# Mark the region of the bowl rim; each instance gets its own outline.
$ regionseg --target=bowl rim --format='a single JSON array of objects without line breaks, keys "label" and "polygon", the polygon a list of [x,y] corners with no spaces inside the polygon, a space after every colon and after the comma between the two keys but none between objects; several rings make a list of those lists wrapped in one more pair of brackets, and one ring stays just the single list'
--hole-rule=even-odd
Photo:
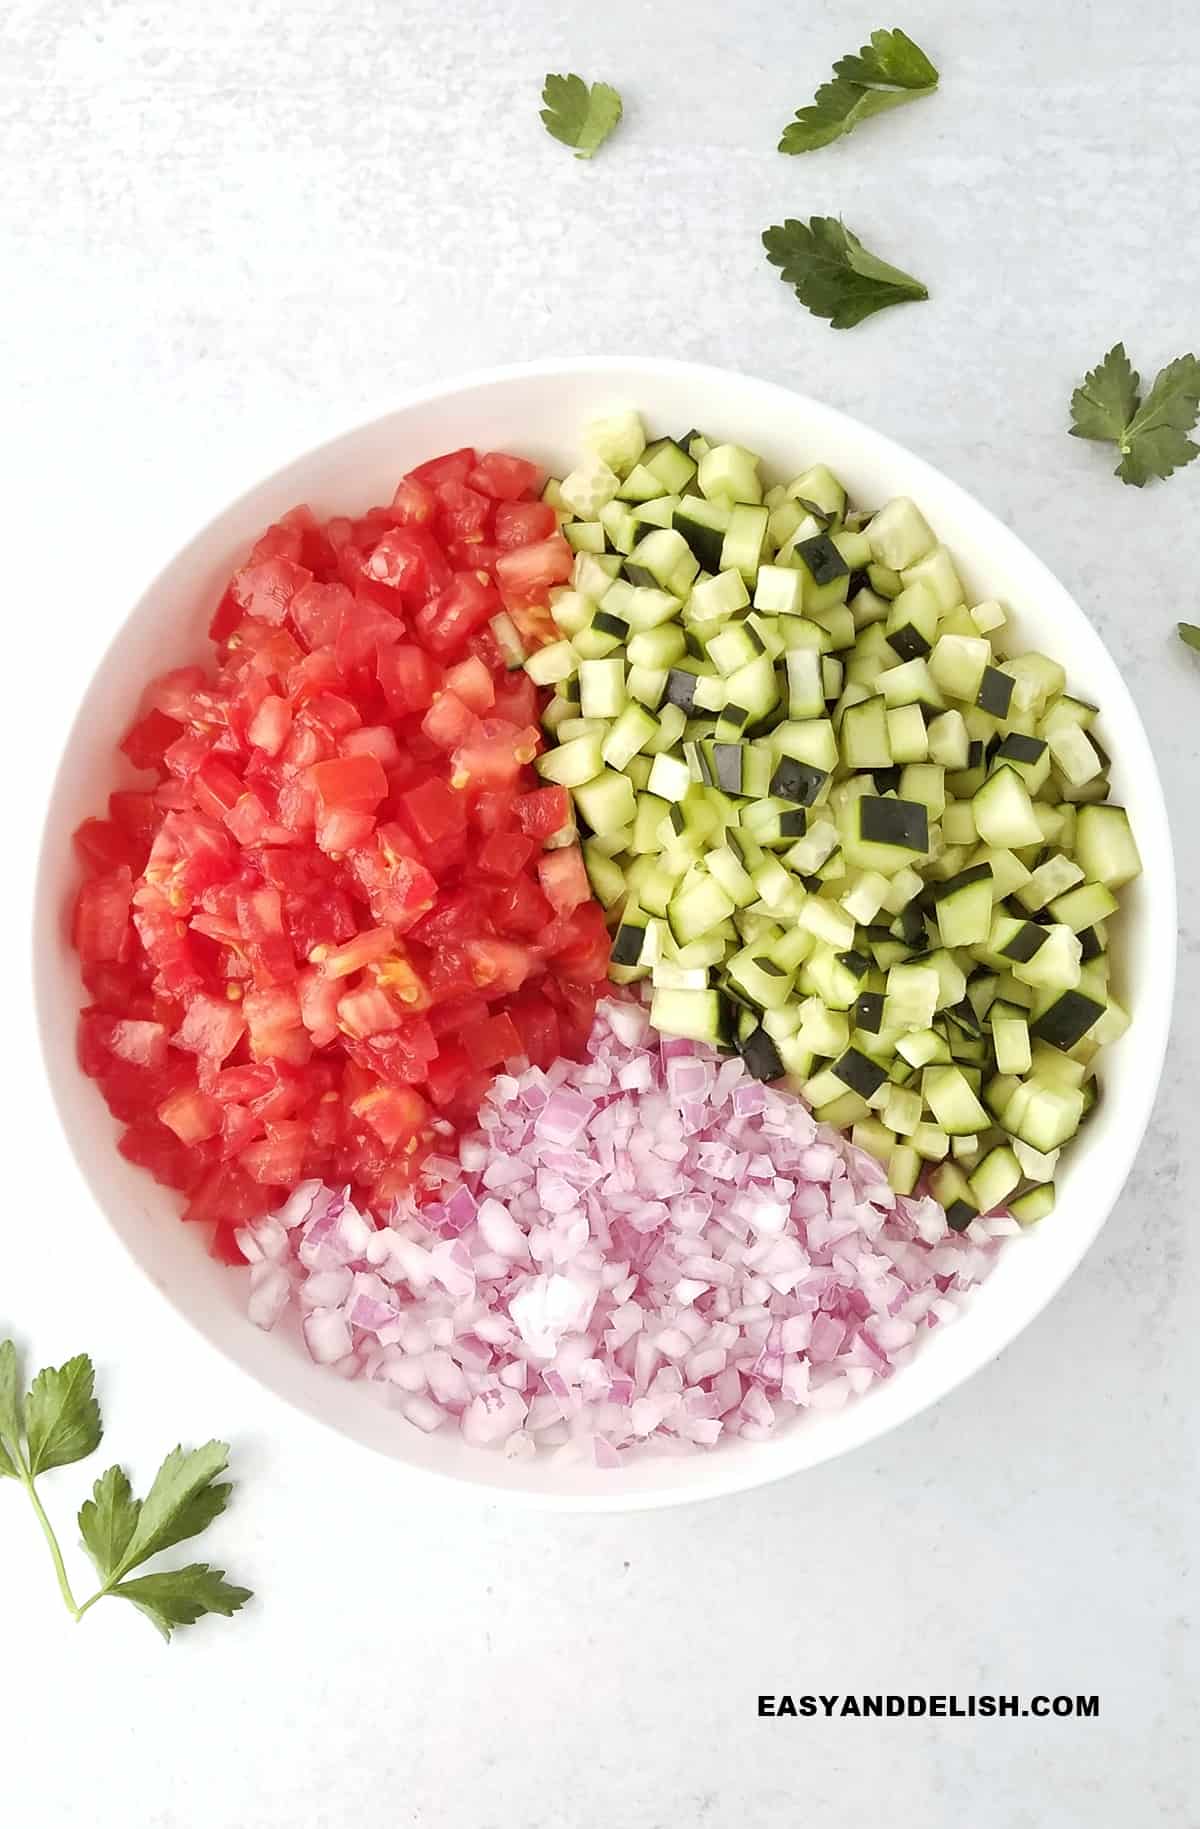
[{"label": "bowl rim", "polygon": [[[1002,1339],[967,1352],[951,1378],[920,1397],[901,1416],[873,1421],[871,1404],[855,1404],[856,1430],[803,1460],[751,1458],[729,1466],[718,1452],[695,1459],[706,1475],[687,1488],[603,1493],[553,1493],[491,1483],[486,1477],[488,1457],[481,1455],[480,1478],[459,1470],[418,1465],[340,1427],[337,1421],[262,1379],[145,1267],[125,1233],[113,1225],[91,1185],[84,1152],[68,1117],[52,1058],[40,934],[57,917],[50,903],[51,861],[44,835],[78,722],[77,709],[44,795],[33,901],[33,1002],[45,1076],[72,1156],[108,1230],[161,1301],[222,1359],[292,1413],[391,1464],[398,1476],[430,1482],[430,1491],[529,1511],[603,1514],[651,1510],[703,1502],[762,1487],[811,1471],[902,1427],[964,1384],[1011,1346],[1067,1283],[1111,1216],[1146,1135],[1162,1075],[1169,1037],[1177,960],[1177,894],[1173,839],[1160,777],[1140,712],[1101,634],[1093,628],[1097,642],[1112,665],[1148,766],[1139,817],[1159,824],[1162,858],[1147,910],[1150,927],[1172,936],[1155,1007],[1142,1011],[1141,1062],[1137,1096],[1122,1108],[1127,1120],[1109,1146],[1112,1159],[1111,1191],[1087,1225],[1078,1225],[1070,1250],[1054,1276],[1021,1291]],[[796,388],[722,365],[655,356],[580,355],[487,366],[401,393],[386,409],[347,425],[343,419],[209,510],[190,535],[156,565],[132,600],[96,659],[86,692],[117,647],[129,622],[191,548],[204,542],[216,523],[334,444],[364,436],[398,415],[470,392],[522,381],[610,376],[672,376],[695,384],[739,382],[752,390],[784,397],[799,415],[810,410],[904,470],[917,497],[927,483],[987,525],[987,538],[1008,549],[1036,582],[1065,597],[1084,621],[1089,621],[1076,597],[1024,541],[975,495],[913,450],[845,411]]]}]

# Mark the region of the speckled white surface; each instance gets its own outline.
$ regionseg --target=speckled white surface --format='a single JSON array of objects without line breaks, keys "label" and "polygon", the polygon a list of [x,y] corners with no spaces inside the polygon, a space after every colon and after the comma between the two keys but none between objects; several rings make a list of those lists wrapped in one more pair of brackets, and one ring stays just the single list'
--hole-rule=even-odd
[{"label": "speckled white surface", "polygon": [[[6,1816],[28,1828],[335,1828],[362,1820],[447,1829],[889,1822],[901,1829],[1041,1829],[1197,1822],[1200,1763],[1195,1726],[1197,1263],[1197,769],[1200,674],[1170,629],[1197,609],[1195,543],[1200,467],[1141,494],[1110,479],[1101,452],[1063,436],[1070,386],[1119,335],[1144,370],[1196,343],[1200,18],[1173,0],[989,6],[913,0],[900,20],[943,67],[943,92],[803,161],[775,154],[777,130],[837,56],[882,20],[869,9],[700,0],[562,8],[531,0],[431,2],[20,0],[8,8],[0,83],[0,477],[5,525],[5,808],[17,831],[4,942],[21,981],[37,810],[76,691],[144,577],[232,490],[322,434],[459,368],[535,355],[637,349],[722,362],[802,385],[915,446],[1006,517],[1087,605],[1127,672],[1157,749],[1175,824],[1183,917],[1179,1020],[1156,1118],[1137,1169],[1099,1243],[1061,1297],[1003,1358],[933,1412],[859,1455],[774,1489],[686,1512],[597,1521],[449,1509],[375,1462],[313,1435],[177,1327],[90,1216],[38,1076],[24,999],[12,1014],[1,1318],[44,1360],[88,1346],[101,1364],[112,1451],[143,1473],[176,1437],[232,1431],[242,1489],[212,1548],[262,1596],[252,1611],[163,1650],[143,1622],[112,1605],[71,1626],[16,1491],[0,1491],[0,1616],[9,1684],[0,1736]],[[760,256],[758,232],[785,215],[840,211],[870,245],[926,279],[933,298],[838,336],[803,313]],[[758,1691],[1100,1692],[1099,1722],[760,1722]],[[621,136],[589,167],[545,138],[536,93],[548,67],[607,77],[627,100]],[[69,1514],[85,1485],[77,1469],[53,1476],[54,1511]]]}]

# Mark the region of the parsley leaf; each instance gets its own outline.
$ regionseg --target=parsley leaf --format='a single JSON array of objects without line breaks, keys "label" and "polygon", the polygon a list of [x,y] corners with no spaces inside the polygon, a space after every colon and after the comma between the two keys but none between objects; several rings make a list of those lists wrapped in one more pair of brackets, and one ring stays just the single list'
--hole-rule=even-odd
[{"label": "parsley leaf", "polygon": [[541,96],[544,104],[540,117],[548,132],[559,141],[575,150],[577,158],[590,159],[623,118],[620,94],[609,85],[599,82],[589,85],[576,74],[561,75],[547,74]]},{"label": "parsley leaf", "polygon": [[29,1453],[29,1473],[34,1477],[50,1469],[73,1463],[94,1451],[103,1436],[100,1414],[94,1395],[94,1369],[87,1355],[77,1355],[59,1368],[45,1368],[35,1376],[26,1403],[26,1431]]},{"label": "parsley leaf", "polygon": [[76,1601],[57,1536],[44,1507],[36,1482],[40,1473],[78,1461],[99,1446],[102,1430],[91,1361],[85,1354],[39,1372],[23,1398],[15,1345],[9,1340],[0,1342],[0,1476],[17,1480],[24,1487],[50,1553],[63,1603],[77,1622],[98,1602],[114,1594],[135,1604],[169,1641],[173,1630],[214,1612],[228,1617],[252,1598],[251,1591],[225,1582],[224,1571],[201,1563],[127,1579],[134,1569],[158,1553],[205,1530],[226,1508],[233,1487],[217,1479],[228,1465],[228,1444],[216,1440],[189,1452],[178,1446],[166,1456],[144,1501],[136,1499],[124,1469],[115,1464],[99,1476],[77,1516],[83,1546],[100,1576],[101,1586],[81,1604]]},{"label": "parsley leaf", "polygon": [[814,315],[829,319],[833,328],[848,328],[887,306],[929,297],[922,282],[875,257],[837,218],[813,217],[807,224],[791,219],[768,229],[762,237],[769,261],[781,269],[781,278],[795,289],[799,299]]},{"label": "parsley leaf", "polygon": [[94,1482],[92,1498],[84,1502],[78,1514],[78,1524],[84,1546],[103,1581],[107,1581],[119,1566],[135,1531],[141,1508],[140,1502],[133,1497],[128,1477],[120,1466],[112,1466]]},{"label": "parsley leaf", "polygon": [[110,1593],[130,1601],[154,1624],[169,1643],[174,1628],[193,1624],[204,1615],[215,1613],[228,1618],[253,1597],[250,1590],[225,1582],[224,1571],[202,1563],[134,1578],[108,1589]]},{"label": "parsley leaf", "polygon": [[0,1341],[0,1477],[17,1478],[23,1430],[21,1396],[15,1345],[11,1340]]},{"label": "parsley leaf", "polygon": [[834,65],[835,76],[866,85],[889,85],[915,91],[923,91],[937,87],[939,72],[920,47],[899,28],[874,30],[869,46],[863,46],[857,56],[847,55]]},{"label": "parsley leaf", "polygon": [[922,50],[900,28],[872,32],[871,42],[854,55],[843,57],[835,64],[833,79],[820,86],[812,104],[798,110],[795,118],[783,131],[778,150],[793,155],[817,149],[847,134],[862,121],[934,92],[940,74]]},{"label": "parsley leaf", "polygon": [[1157,375],[1145,400],[1140,400],[1140,378],[1131,365],[1122,343],[1116,344],[1072,395],[1070,435],[1115,444],[1122,455],[1115,473],[1125,483],[1140,487],[1152,478],[1165,478],[1200,454],[1200,448],[1188,437],[1200,412],[1200,360],[1188,353],[1167,364]]},{"label": "parsley leaf", "polygon": [[1177,626],[1178,633],[1182,641],[1193,650],[1200,651],[1200,626],[1180,622]]},{"label": "parsley leaf", "polygon": [[1200,407],[1200,364],[1194,355],[1186,354],[1172,361],[1157,374],[1150,392],[1127,426],[1121,445],[1124,456],[1117,473],[1124,482],[1140,487],[1152,477],[1165,478],[1200,455],[1200,448],[1186,435],[1194,428]]},{"label": "parsley leaf", "polygon": [[226,1443],[214,1441],[190,1452],[177,1447],[166,1456],[141,1507],[134,1531],[115,1569],[121,1576],[160,1551],[199,1533],[224,1509],[231,1488],[226,1484],[213,1487],[212,1483],[227,1466],[229,1449]]},{"label": "parsley leaf", "polygon": [[1123,343],[1119,342],[1107,354],[1099,365],[1087,374],[1083,385],[1075,390],[1071,402],[1072,424],[1071,436],[1119,443],[1130,420],[1136,410],[1139,398],[1140,378],[1129,362]]}]

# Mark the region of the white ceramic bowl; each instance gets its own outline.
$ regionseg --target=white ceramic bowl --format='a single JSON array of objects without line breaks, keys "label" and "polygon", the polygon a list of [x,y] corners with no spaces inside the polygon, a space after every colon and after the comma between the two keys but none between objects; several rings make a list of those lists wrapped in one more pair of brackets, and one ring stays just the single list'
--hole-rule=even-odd
[{"label": "white ceramic bowl", "polygon": [[[599,1511],[665,1505],[747,1488],[817,1464],[901,1424],[956,1386],[1005,1347],[1061,1287],[1105,1222],[1143,1138],[1159,1079],[1172,1001],[1176,924],[1172,849],[1161,789],[1143,726],[1118,670],[1083,611],[1019,539],[959,487],[900,447],[835,410],[777,386],[712,368],[666,360],[552,362],[481,374],[418,395],[387,415],[318,447],[248,491],[211,521],[155,579],[112,641],[75,720],[53,791],[40,866],[34,968],[46,1062],[68,1137],[102,1211],[136,1261],[188,1323],[279,1398],[402,1465],[474,1488],[482,1496],[545,1507]],[[387,1408],[372,1387],[346,1384],[310,1364],[291,1338],[260,1333],[245,1319],[243,1280],[209,1260],[195,1231],[177,1222],[175,1197],[117,1155],[113,1120],[73,1054],[80,982],[66,924],[76,878],[69,833],[117,781],[114,747],[151,676],[206,653],[205,623],[233,567],[264,525],[302,499],[327,516],[387,499],[400,473],[438,452],[465,444],[512,448],[560,472],[569,465],[586,418],[627,404],[641,410],[651,428],[667,432],[697,423],[764,454],[769,472],[788,477],[818,459],[831,465],[859,504],[874,505],[899,492],[913,496],[953,552],[973,600],[995,596],[1011,606],[1023,645],[1041,647],[1067,664],[1073,690],[1100,704],[1115,798],[1128,806],[1146,870],[1125,897],[1119,928],[1120,978],[1131,995],[1132,1027],[1104,1059],[1105,1094],[1078,1148],[1066,1153],[1053,1218],[1007,1245],[997,1267],[959,1324],[928,1339],[904,1372],[840,1412],[799,1416],[765,1444],[730,1441],[712,1452],[642,1460],[615,1472],[539,1461],[514,1463],[468,1446],[449,1429],[426,1437]]]}]

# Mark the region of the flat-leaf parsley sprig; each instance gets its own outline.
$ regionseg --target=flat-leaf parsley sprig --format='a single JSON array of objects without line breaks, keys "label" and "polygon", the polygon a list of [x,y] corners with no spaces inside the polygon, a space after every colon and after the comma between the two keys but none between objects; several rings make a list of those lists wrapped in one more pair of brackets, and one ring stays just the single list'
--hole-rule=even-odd
[{"label": "flat-leaf parsley sprig", "polygon": [[1114,473],[1126,484],[1141,487],[1152,478],[1164,479],[1199,455],[1200,449],[1189,436],[1200,412],[1200,361],[1191,353],[1178,357],[1160,370],[1144,400],[1140,395],[1140,376],[1132,367],[1122,342],[1117,343],[1075,391],[1071,399],[1071,436],[1115,444],[1122,457]]},{"label": "flat-leaf parsley sprig", "polygon": [[542,98],[544,105],[539,116],[551,136],[575,150],[576,158],[589,160],[622,120],[622,102],[619,93],[607,83],[599,82],[590,85],[576,74],[558,75],[549,73],[545,78]]},{"label": "flat-leaf parsley sprig", "polygon": [[224,1571],[202,1563],[133,1574],[157,1554],[204,1531],[225,1508],[233,1487],[218,1478],[228,1467],[228,1444],[214,1441],[189,1452],[178,1446],[165,1458],[144,1500],[135,1497],[124,1469],[115,1464],[99,1476],[77,1516],[82,1543],[100,1578],[100,1588],[81,1604],[75,1600],[57,1537],[44,1508],[37,1484],[40,1475],[86,1458],[99,1446],[103,1433],[91,1359],[81,1354],[57,1368],[42,1369],[24,1393],[13,1341],[0,1341],[0,1479],[12,1479],[25,1488],[49,1548],[63,1601],[77,1622],[101,1599],[111,1596],[132,1602],[169,1641],[173,1631],[211,1613],[231,1616],[252,1597],[250,1590],[226,1582]]},{"label": "flat-leaf parsley sprig", "polygon": [[929,298],[923,282],[877,258],[837,217],[812,217],[808,223],[792,219],[768,229],[762,237],[769,261],[780,269],[780,277],[794,288],[799,299],[815,316],[830,319],[833,328],[846,328],[891,305]]},{"label": "flat-leaf parsley sprig", "polygon": [[795,118],[783,131],[778,150],[791,155],[818,149],[851,132],[860,122],[935,92],[940,73],[923,51],[900,28],[873,31],[870,43],[862,47],[857,55],[842,57],[834,66],[833,78],[818,88],[813,103],[798,110]]}]

